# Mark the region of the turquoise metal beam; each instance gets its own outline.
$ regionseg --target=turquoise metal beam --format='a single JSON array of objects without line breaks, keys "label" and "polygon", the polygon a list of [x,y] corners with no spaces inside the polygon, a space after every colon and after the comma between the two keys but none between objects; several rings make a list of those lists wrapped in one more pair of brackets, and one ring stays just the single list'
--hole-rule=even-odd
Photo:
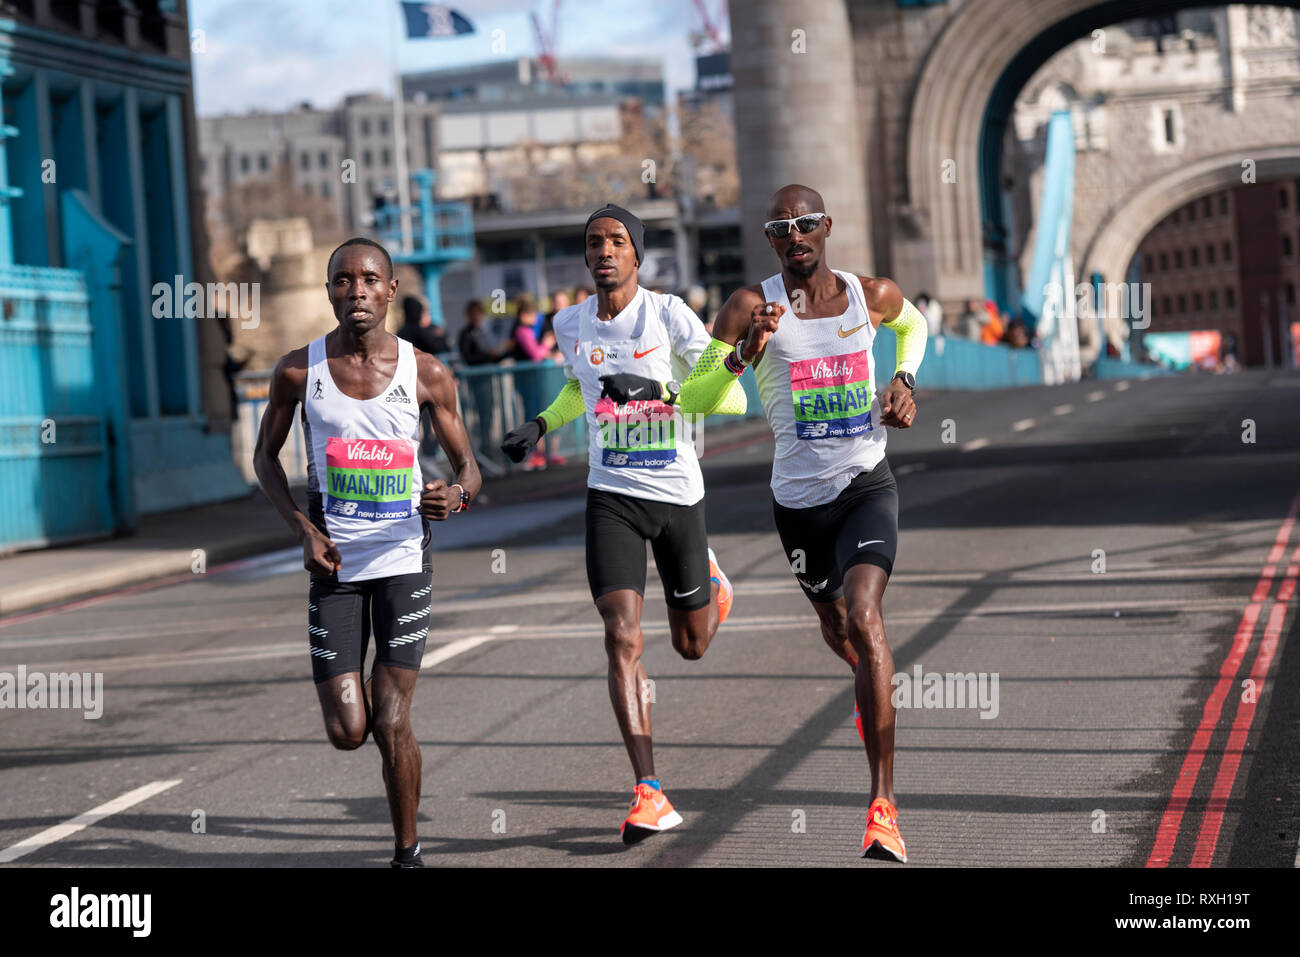
[{"label": "turquoise metal beam", "polygon": [[108,423],[109,489],[115,531],[129,531],[136,525],[131,442],[131,410],[128,403],[127,376],[123,339],[122,252],[131,245],[131,240],[115,228],[94,209],[88,194],[79,189],[63,193],[62,200],[66,262],[85,276],[88,292],[97,389]]},{"label": "turquoise metal beam", "polygon": [[[8,142],[20,133],[17,127],[0,123],[0,267],[14,263],[12,208],[13,200],[22,196],[22,189],[9,186],[9,179],[7,155]],[[8,60],[0,59],[0,80],[13,74],[13,69]],[[4,92],[0,85],[0,116],[3,116]]]},{"label": "turquoise metal beam", "polygon": [[136,252],[134,276],[123,276],[123,283],[136,283],[136,299],[140,307],[133,316],[129,310],[125,316],[126,321],[140,324],[140,369],[144,376],[146,400],[145,418],[156,419],[160,416],[159,386],[157,376],[155,333],[151,310],[152,296],[149,256],[149,233],[141,152],[143,143],[137,90],[133,87],[125,87],[123,99],[126,156],[128,176],[127,184],[131,207],[132,227],[127,233],[133,241]]},{"label": "turquoise metal beam", "polygon": [[[1070,255],[1070,238],[1074,197],[1074,171],[1075,151],[1073,125],[1069,111],[1057,111],[1049,119],[1042,191],[1036,223],[1034,254],[1022,303],[1026,323],[1032,331],[1043,312],[1047,286],[1059,272],[1056,268],[1061,259]],[[1062,303],[1074,301],[1073,290],[1062,290]]]},{"label": "turquoise metal beam", "polygon": [[[166,98],[166,111],[165,115],[171,173],[171,199],[174,216],[174,247],[178,273],[185,277],[186,282],[199,280],[194,270],[187,194],[188,190],[188,173],[183,142],[183,114],[180,96],[171,95]],[[203,311],[198,318],[181,316],[173,320],[179,323],[182,335],[184,364],[183,369],[186,376],[186,405],[189,416],[197,419],[201,416],[200,384],[200,363],[197,346],[196,322],[207,321],[210,305],[205,298]]]}]

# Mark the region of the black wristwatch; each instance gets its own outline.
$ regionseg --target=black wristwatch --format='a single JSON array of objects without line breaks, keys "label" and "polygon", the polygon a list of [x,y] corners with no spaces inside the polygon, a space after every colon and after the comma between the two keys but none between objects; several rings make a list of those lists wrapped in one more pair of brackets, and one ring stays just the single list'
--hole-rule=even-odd
[{"label": "black wristwatch", "polygon": [[469,495],[466,491],[463,486],[458,483],[453,483],[452,487],[460,488],[460,499],[458,507],[452,510],[454,512],[460,512],[468,509],[470,505],[471,499]]},{"label": "black wristwatch", "polygon": [[914,377],[911,373],[904,371],[900,371],[895,374],[894,379],[902,379],[903,383],[913,394],[916,386]]},{"label": "black wristwatch", "polygon": [[669,380],[665,385],[665,390],[668,394],[668,398],[665,400],[667,405],[674,405],[679,397],[682,388],[681,383],[676,380]]}]

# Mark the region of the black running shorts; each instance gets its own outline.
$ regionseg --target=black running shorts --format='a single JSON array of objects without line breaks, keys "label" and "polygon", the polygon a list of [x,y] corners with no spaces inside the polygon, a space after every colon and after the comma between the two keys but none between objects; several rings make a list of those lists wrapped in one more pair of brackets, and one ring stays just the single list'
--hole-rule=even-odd
[{"label": "black running shorts", "polygon": [[690,611],[705,606],[711,599],[708,548],[703,501],[687,506],[655,501],[589,488],[586,515],[586,559],[589,584],[593,599],[618,589],[631,589],[644,596],[647,568],[645,541],[650,541],[668,607]]},{"label": "black running shorts", "polygon": [[[318,683],[343,674],[362,672],[372,631],[376,639],[375,665],[383,664],[410,670],[420,669],[431,618],[432,568],[431,534],[427,521],[425,525],[423,568],[421,572],[350,582],[339,582],[336,576],[310,575],[308,606],[308,630],[314,680]],[[309,502],[309,514],[318,528],[324,525],[318,502]]]},{"label": "black running shorts", "polygon": [[897,547],[898,492],[896,482],[885,458],[874,469],[860,474],[831,502],[808,508],[792,509],[773,502],[777,530],[791,567],[809,599],[815,602],[832,602],[843,594],[843,576],[849,567],[863,563],[875,564],[891,575]]}]

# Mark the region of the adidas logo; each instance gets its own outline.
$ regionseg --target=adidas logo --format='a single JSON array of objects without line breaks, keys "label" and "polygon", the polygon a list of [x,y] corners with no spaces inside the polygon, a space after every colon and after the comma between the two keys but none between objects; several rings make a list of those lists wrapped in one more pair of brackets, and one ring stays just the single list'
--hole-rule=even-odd
[{"label": "adidas logo", "polygon": [[400,384],[394,390],[385,397],[385,402],[397,402],[410,404],[411,400]]}]

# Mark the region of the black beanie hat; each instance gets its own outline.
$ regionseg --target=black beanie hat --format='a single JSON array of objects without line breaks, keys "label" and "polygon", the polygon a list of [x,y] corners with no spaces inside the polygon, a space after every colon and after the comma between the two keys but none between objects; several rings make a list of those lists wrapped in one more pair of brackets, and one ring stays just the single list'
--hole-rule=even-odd
[{"label": "black beanie hat", "polygon": [[620,206],[608,203],[590,215],[584,227],[584,240],[586,230],[594,220],[601,218],[612,218],[619,221],[625,226],[634,248],[638,264],[644,260],[644,224],[635,214]]}]

